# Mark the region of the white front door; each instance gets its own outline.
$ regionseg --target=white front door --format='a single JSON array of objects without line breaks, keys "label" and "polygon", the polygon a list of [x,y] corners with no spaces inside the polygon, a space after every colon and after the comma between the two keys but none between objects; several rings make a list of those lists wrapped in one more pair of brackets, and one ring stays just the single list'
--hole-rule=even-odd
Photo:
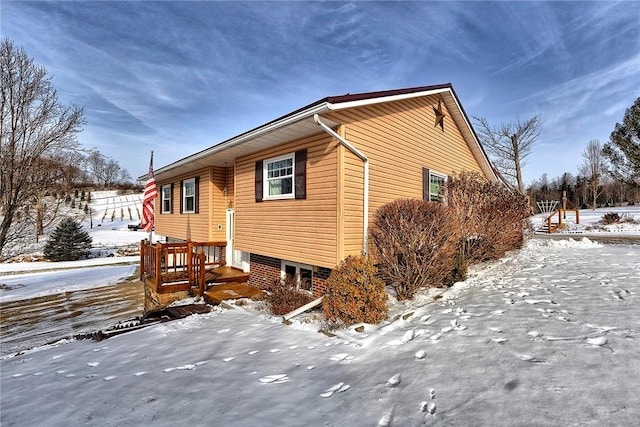
[{"label": "white front door", "polygon": [[226,228],[227,244],[226,255],[227,265],[241,269],[244,271],[248,271],[249,267],[248,254],[235,249],[235,213],[234,209],[226,209]]}]

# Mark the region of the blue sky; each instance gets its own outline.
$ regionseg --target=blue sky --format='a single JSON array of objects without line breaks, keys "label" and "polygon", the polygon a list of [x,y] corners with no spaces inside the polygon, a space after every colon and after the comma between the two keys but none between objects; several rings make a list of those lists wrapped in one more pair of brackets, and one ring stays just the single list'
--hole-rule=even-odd
[{"label": "blue sky", "polygon": [[494,124],[540,114],[544,123],[541,136],[523,172],[527,184],[546,172],[551,179],[566,171],[576,174],[584,147],[594,138],[606,142],[615,125],[640,94],[640,2],[181,2],[175,1],[21,2],[4,0],[0,6],[0,30],[49,71],[62,102],[84,106],[88,123],[79,138],[85,147],[97,147],[104,154],[115,159],[135,177],[147,173],[149,150],[155,150],[154,164],[157,168],[220,142],[326,96],[427,85],[451,82],[469,116],[485,117]]}]

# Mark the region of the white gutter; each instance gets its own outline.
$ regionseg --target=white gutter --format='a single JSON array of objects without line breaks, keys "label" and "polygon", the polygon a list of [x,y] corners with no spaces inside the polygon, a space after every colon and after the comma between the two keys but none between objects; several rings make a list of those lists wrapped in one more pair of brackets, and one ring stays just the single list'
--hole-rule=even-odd
[{"label": "white gutter", "polygon": [[325,102],[307,109],[294,114],[286,116],[269,124],[254,129],[225,141],[160,168],[154,171],[155,174],[161,174],[218,153],[229,149],[266,134],[270,133],[311,116],[328,109],[328,104]]},{"label": "white gutter", "polygon": [[363,247],[362,251],[364,256],[368,256],[368,231],[369,209],[369,161],[367,157],[344,138],[339,135],[331,128],[321,121],[318,114],[314,114],[314,121],[327,133],[335,138],[345,147],[363,161],[364,176],[363,193]]}]

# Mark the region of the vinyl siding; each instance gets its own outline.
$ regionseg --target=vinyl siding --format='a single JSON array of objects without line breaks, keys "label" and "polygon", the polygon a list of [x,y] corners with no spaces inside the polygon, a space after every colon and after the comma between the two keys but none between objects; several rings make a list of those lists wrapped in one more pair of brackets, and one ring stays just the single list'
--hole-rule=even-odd
[{"label": "vinyl siding", "polygon": [[[172,199],[173,213],[159,213],[160,198],[156,200],[155,232],[159,235],[183,240],[204,241],[222,241],[226,240],[225,231],[225,199],[223,194],[224,184],[224,168],[216,168],[211,167],[201,169],[193,173],[178,176],[168,181],[157,181],[158,189],[167,184],[174,184]],[[198,213],[188,214],[181,214],[180,207],[181,181],[199,177],[198,192],[199,196],[198,205]],[[222,231],[217,229],[218,223],[223,225]]]},{"label": "vinyl siding", "polygon": [[[320,134],[292,142],[248,156],[236,159],[236,191],[235,196],[236,224],[235,237],[236,249],[262,255],[330,268],[334,268],[337,262],[337,149],[336,144],[328,135]],[[254,187],[255,179],[255,162],[295,152],[307,148],[307,168],[306,185],[307,197],[304,201],[295,199],[255,201]]]},{"label": "vinyl siding", "polygon": [[[435,127],[435,115],[432,108],[438,105],[438,95],[406,100],[396,102],[366,106],[332,113],[328,117],[342,124],[345,138],[369,158],[370,166],[369,198],[370,214],[369,220],[371,225],[376,209],[398,198],[422,198],[422,168],[427,167],[432,171],[446,176],[464,170],[482,172],[478,164],[443,102],[442,107],[445,114],[444,133],[439,126]],[[344,156],[344,255],[355,255],[361,252],[362,232],[362,162],[355,157]]]}]

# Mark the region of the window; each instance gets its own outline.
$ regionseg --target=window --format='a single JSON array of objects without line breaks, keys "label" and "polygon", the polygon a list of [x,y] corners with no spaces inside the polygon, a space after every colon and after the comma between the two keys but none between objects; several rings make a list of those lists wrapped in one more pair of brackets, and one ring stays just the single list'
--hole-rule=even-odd
[{"label": "window", "polygon": [[430,171],[429,180],[429,200],[434,201],[441,201],[440,195],[440,191],[446,180],[446,176],[441,175],[431,172]]},{"label": "window", "polygon": [[303,200],[307,198],[306,185],[306,171],[307,149],[303,149],[290,154],[265,160],[259,160],[255,162],[255,202],[262,202],[268,200],[289,199],[293,198]]},{"label": "window", "polygon": [[168,184],[170,185],[165,185],[161,187],[161,213],[172,213],[172,194],[173,184]]},{"label": "window", "polygon": [[292,153],[291,155],[270,159],[264,161],[264,191],[265,199],[273,199],[294,198],[294,193],[293,181],[294,173],[294,157]]},{"label": "window", "polygon": [[281,276],[283,280],[292,281],[296,284],[298,288],[312,293],[313,285],[312,287],[313,279],[313,267],[308,265],[295,263],[286,261],[282,261],[281,268]]},{"label": "window", "polygon": [[182,184],[182,213],[196,213],[196,182],[195,178],[191,178],[193,179],[184,180]]}]

